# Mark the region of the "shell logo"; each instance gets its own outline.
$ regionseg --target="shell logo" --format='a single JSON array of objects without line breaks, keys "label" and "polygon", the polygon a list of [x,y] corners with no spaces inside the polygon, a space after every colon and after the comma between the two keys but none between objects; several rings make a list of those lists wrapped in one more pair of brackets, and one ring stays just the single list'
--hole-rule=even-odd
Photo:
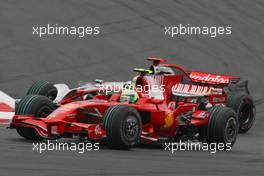
[{"label": "shell logo", "polygon": [[168,128],[172,126],[174,122],[173,112],[169,112],[166,116],[164,121],[165,121],[164,125],[163,126],[164,128]]},{"label": "shell logo", "polygon": [[62,107],[68,109],[76,108],[80,105],[74,104],[65,104],[67,105],[63,105]]}]

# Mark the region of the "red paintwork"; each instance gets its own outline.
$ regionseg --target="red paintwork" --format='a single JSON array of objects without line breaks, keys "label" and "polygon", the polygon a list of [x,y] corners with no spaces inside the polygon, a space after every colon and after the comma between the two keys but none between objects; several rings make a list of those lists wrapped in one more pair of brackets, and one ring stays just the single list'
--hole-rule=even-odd
[{"label": "red paintwork", "polygon": [[167,62],[167,60],[162,58],[148,58],[145,60],[153,61],[166,62]]},{"label": "red paintwork", "polygon": [[4,103],[1,103],[0,101],[0,111],[3,112],[14,112],[14,109],[8,105]]},{"label": "red paintwork", "polygon": [[10,124],[11,120],[9,119],[0,118],[0,124]]},{"label": "red paintwork", "polygon": [[[185,97],[177,102],[175,100],[171,100],[172,92],[172,87],[182,81],[183,77],[189,78],[192,82],[192,84],[207,84],[207,86],[217,87],[218,88],[227,85],[231,79],[236,77],[218,75],[227,81],[220,83],[216,81],[200,81],[189,76],[193,74],[205,76],[210,73],[193,72],[190,74],[181,67],[175,64],[159,64],[164,67],[172,67],[181,71],[184,74],[178,75],[141,75],[136,78],[142,83],[142,86],[148,85],[155,80],[157,84],[164,85],[165,93],[164,91],[162,100],[154,97],[150,97],[147,89],[139,94],[140,98],[136,104],[120,103],[119,100],[120,94],[106,95],[97,95],[91,100],[83,101],[83,96],[92,91],[77,90],[77,93],[71,97],[69,97],[61,102],[61,106],[51,113],[48,117],[36,119],[32,116],[18,115],[14,116],[11,125],[18,126],[22,126],[34,128],[42,137],[49,139],[54,139],[68,132],[73,132],[78,133],[87,132],[87,138],[94,140],[100,140],[107,136],[105,131],[100,124],[103,120],[103,115],[106,109],[112,106],[123,104],[128,106],[132,106],[140,112],[149,112],[150,116],[150,120],[146,123],[143,126],[141,137],[142,141],[145,142],[149,140],[146,138],[158,139],[158,137],[165,137],[172,138],[176,135],[179,124],[178,117],[183,113],[192,112],[192,120],[186,125],[193,126],[200,126],[208,123],[208,111],[203,111],[198,109],[198,104],[192,102],[192,98]],[[220,94],[211,94],[207,96],[210,102],[213,106],[217,104],[226,104],[227,100],[227,95],[223,92]],[[85,117],[81,110],[77,110],[82,108],[91,109],[96,108],[102,115],[102,117],[97,117],[89,118]],[[148,60],[158,60],[162,62],[166,60],[148,58]],[[77,97],[80,97],[81,101],[72,100]],[[173,105],[177,104],[177,107],[171,106]]]},{"label": "red paintwork", "polygon": [[[14,112],[14,109],[8,105],[4,103],[1,103],[0,101],[0,112],[5,112],[3,113],[8,112]],[[12,119],[7,119],[6,117],[2,117],[0,114],[0,124],[10,124],[11,120]]]}]

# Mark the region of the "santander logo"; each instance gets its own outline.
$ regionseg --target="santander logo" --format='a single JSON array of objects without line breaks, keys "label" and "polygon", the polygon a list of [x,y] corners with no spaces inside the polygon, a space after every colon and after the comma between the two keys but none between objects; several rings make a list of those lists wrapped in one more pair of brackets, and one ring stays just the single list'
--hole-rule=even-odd
[{"label": "santander logo", "polygon": [[217,75],[207,73],[195,72],[191,72],[191,74],[189,75],[191,79],[192,79],[196,81],[206,82],[216,84],[228,84],[230,80],[230,77],[229,76]]}]

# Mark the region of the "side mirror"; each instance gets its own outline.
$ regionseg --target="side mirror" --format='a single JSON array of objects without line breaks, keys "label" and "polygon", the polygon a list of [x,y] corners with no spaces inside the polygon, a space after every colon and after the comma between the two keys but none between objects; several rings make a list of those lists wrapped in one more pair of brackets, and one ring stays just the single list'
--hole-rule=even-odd
[{"label": "side mirror", "polygon": [[105,81],[99,79],[95,79],[94,82],[100,84],[101,84]]}]

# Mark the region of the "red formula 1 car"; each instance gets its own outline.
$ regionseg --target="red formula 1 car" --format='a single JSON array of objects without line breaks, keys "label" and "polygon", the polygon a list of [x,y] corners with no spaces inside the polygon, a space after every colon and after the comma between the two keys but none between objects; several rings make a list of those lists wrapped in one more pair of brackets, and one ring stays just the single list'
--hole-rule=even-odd
[{"label": "red formula 1 car", "polygon": [[[56,95],[46,97],[42,95],[58,94],[59,91],[54,91],[54,86],[38,83],[31,87],[30,94],[21,99],[16,107],[15,114],[10,125],[11,128],[15,128],[20,136],[31,140],[54,139],[77,136],[95,141],[106,141],[110,147],[126,149],[130,148],[138,143],[146,143],[166,141],[191,140],[205,141],[208,143],[228,143],[232,145],[235,143],[238,132],[245,133],[251,128],[255,118],[255,106],[247,88],[247,82],[239,83],[238,77],[199,72],[188,72],[176,64],[164,64],[165,59],[151,58],[147,59],[153,62],[150,69],[133,69],[140,74],[134,78],[131,82],[125,82],[120,90],[116,91],[117,85],[110,84],[114,91],[101,91],[104,90],[109,90],[109,87],[98,90],[98,87],[92,89],[88,86],[81,87],[70,91],[57,101],[52,101]],[[44,91],[41,93],[35,89]]]}]

